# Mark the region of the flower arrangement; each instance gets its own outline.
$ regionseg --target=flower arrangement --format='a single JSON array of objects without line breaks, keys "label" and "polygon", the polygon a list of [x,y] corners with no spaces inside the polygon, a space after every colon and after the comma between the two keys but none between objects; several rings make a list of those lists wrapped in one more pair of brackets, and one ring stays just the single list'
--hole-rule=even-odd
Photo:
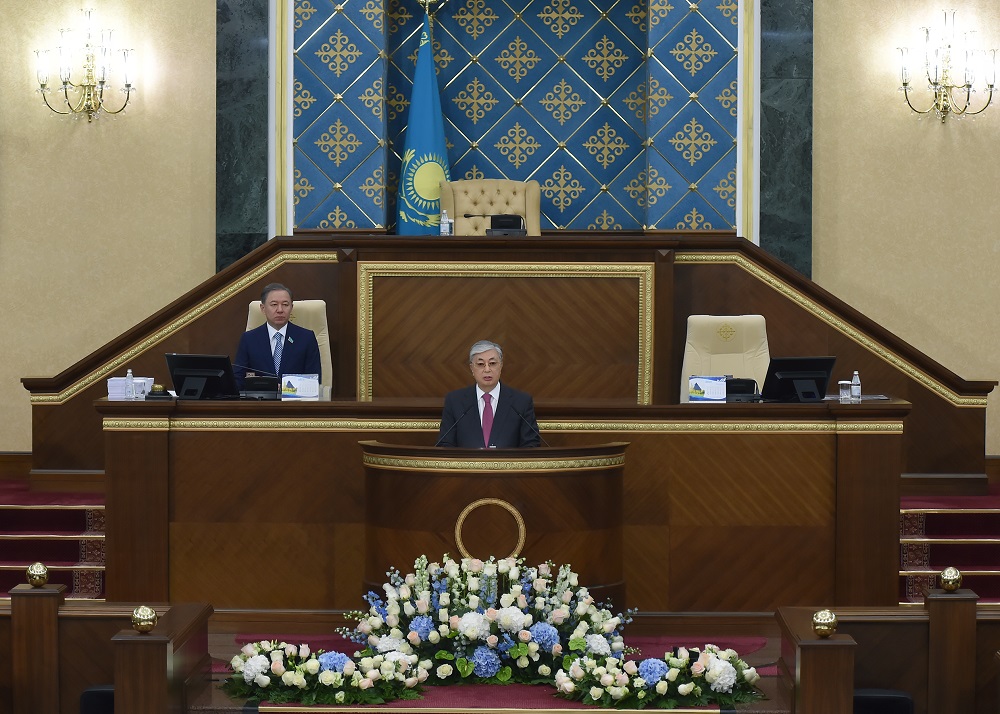
[{"label": "flower arrangement", "polygon": [[699,649],[677,648],[660,659],[626,660],[631,651],[623,643],[622,630],[634,613],[616,614],[596,602],[568,565],[526,566],[521,558],[453,560],[446,554],[438,564],[420,556],[407,576],[391,569],[381,594],[370,592],[365,598],[369,608],[347,614],[357,624],[337,631],[362,648],[351,657],[340,652],[311,652],[309,646],[272,641],[250,642],[229,662],[234,674],[222,686],[231,696],[276,703],[329,704],[373,704],[419,697],[420,686],[465,682],[492,683],[555,684],[557,695],[603,707],[635,708],[719,705],[725,707],[762,697],[754,685],[760,676],[732,650],[709,645]]},{"label": "flower arrangement", "polygon": [[519,558],[481,560],[468,558],[457,561],[445,555],[441,563],[429,562],[425,555],[416,560],[413,572],[404,576],[395,570],[389,572],[383,595],[370,592],[366,598],[370,608],[348,614],[358,623],[353,630],[345,629],[340,633],[367,648],[362,654],[399,652],[435,662],[427,684],[449,684],[460,680],[490,683],[549,683],[573,643],[584,652],[598,658],[625,651],[620,629],[631,619],[629,614],[615,614],[595,601],[568,564],[557,567],[551,562],[529,567]]},{"label": "flower arrangement", "polygon": [[677,648],[660,659],[628,660],[614,657],[596,658],[585,655],[573,660],[566,670],[561,669],[554,675],[558,696],[600,706],[632,709],[645,707],[670,708],[713,705],[730,708],[735,704],[759,699],[761,695],[754,685],[760,678],[755,669],[749,666],[731,649],[721,650],[712,644],[700,649]]},{"label": "flower arrangement", "polygon": [[417,685],[427,678],[430,661],[421,666],[415,656],[398,653],[362,658],[358,661],[340,652],[311,652],[307,644],[295,645],[284,642],[266,641],[248,643],[229,663],[234,675],[224,682],[223,688],[231,696],[257,701],[267,700],[276,703],[299,702],[303,704],[377,704],[392,700],[418,698]]}]

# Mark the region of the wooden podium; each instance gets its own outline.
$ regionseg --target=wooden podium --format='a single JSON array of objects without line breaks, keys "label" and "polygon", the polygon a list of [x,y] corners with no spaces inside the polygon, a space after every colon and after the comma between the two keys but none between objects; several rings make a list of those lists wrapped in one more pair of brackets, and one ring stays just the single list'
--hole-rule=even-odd
[{"label": "wooden podium", "polygon": [[365,473],[366,587],[379,592],[389,566],[406,573],[415,559],[423,554],[433,560],[446,553],[456,559],[522,556],[530,566],[551,560],[557,565],[570,564],[598,601],[607,600],[622,608],[625,602],[622,548],[623,518],[622,500],[626,442],[562,448],[506,449],[459,449],[387,444],[374,441],[361,441]]}]

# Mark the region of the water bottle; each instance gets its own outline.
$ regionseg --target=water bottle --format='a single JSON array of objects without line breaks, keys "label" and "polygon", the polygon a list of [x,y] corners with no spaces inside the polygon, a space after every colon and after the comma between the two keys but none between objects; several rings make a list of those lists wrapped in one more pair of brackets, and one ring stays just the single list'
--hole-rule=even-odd
[{"label": "water bottle", "polygon": [[135,400],[136,398],[135,386],[133,374],[131,369],[128,368],[125,379],[125,400]]},{"label": "water bottle", "polygon": [[852,377],[850,389],[850,397],[851,403],[861,403],[861,383],[858,370],[855,370]]},{"label": "water bottle", "polygon": [[448,218],[447,210],[443,209],[441,212],[440,221],[440,235],[444,236],[451,235],[452,225],[451,219]]}]

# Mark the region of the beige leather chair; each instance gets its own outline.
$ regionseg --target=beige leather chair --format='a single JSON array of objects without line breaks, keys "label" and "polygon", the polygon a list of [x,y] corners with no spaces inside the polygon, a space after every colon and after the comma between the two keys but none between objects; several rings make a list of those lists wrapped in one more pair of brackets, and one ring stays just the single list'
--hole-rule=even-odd
[{"label": "beige leather chair", "polygon": [[731,375],[737,378],[751,378],[756,380],[758,392],[762,387],[770,360],[765,320],[762,315],[715,316],[707,315],[690,315],[688,319],[686,344],[682,363],[680,401],[688,403],[689,377],[693,375],[714,376]]},{"label": "beige leather chair", "polygon": [[478,180],[441,181],[441,209],[447,211],[448,216],[454,220],[454,234],[461,236],[486,235],[486,231],[490,226],[490,218],[477,217],[465,218],[466,213],[478,216],[502,214],[519,215],[524,218],[527,236],[540,236],[540,187],[538,182],[533,180],[525,182],[502,179],[478,179]]},{"label": "beige leather chair", "polygon": [[[293,304],[293,308],[290,320],[297,326],[312,330],[316,336],[320,354],[322,373],[321,377],[322,399],[327,401],[331,399],[333,370],[327,317],[326,304],[325,300],[296,300]],[[256,300],[249,304],[247,325],[245,330],[249,331],[265,323],[260,301]]]}]

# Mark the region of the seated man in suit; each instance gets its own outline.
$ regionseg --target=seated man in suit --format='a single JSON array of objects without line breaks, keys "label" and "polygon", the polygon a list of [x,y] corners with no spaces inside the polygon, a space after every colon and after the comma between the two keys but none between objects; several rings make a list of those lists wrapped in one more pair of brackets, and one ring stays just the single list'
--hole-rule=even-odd
[{"label": "seated man in suit", "polygon": [[234,363],[234,373],[238,385],[242,390],[247,372],[267,376],[281,376],[285,374],[316,374],[321,376],[321,360],[315,332],[288,322],[292,312],[293,302],[291,291],[281,283],[271,283],[264,287],[261,296],[261,308],[266,320],[265,324],[242,334]]},{"label": "seated man in suit", "polygon": [[470,368],[475,384],[448,394],[445,399],[437,446],[473,448],[539,447],[540,437],[531,396],[500,383],[503,360],[502,349],[498,344],[484,340],[475,343],[470,350]]}]

